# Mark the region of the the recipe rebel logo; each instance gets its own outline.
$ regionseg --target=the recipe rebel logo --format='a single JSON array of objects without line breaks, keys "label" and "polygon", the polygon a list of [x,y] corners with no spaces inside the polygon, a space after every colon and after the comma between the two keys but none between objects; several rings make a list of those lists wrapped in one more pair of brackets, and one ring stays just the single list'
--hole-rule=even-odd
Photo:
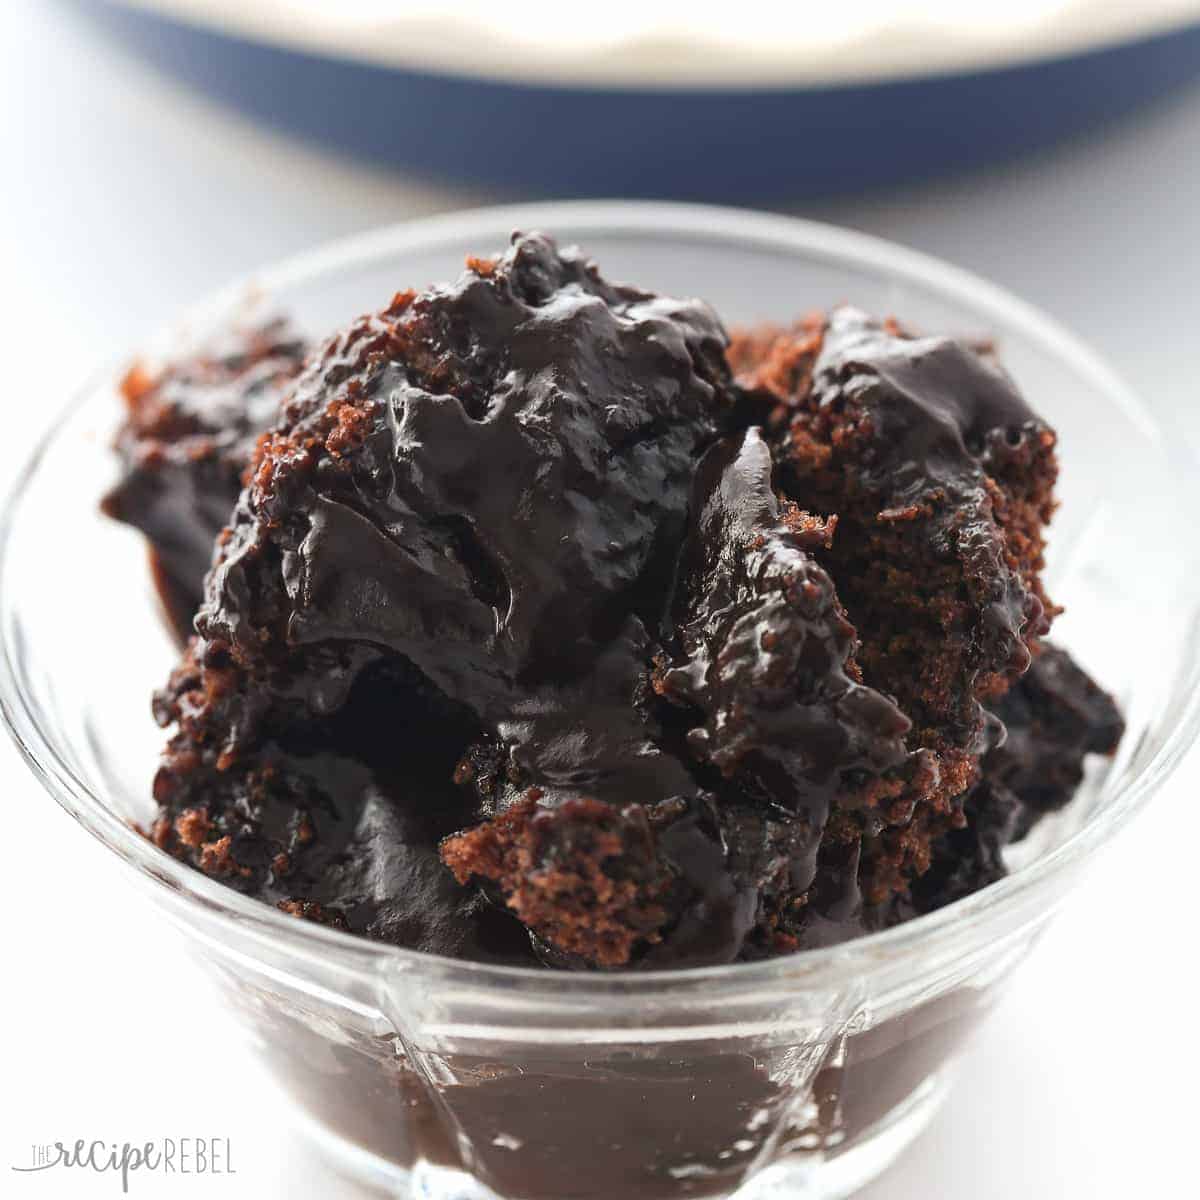
[{"label": "the recipe rebel logo", "polygon": [[77,1169],[119,1177],[123,1194],[129,1192],[131,1177],[138,1173],[152,1173],[156,1175],[192,1175],[223,1176],[236,1174],[229,1138],[205,1137],[164,1138],[137,1143],[79,1139],[69,1144],[61,1141],[32,1144],[29,1165],[11,1165],[12,1171],[28,1174],[57,1169]]}]

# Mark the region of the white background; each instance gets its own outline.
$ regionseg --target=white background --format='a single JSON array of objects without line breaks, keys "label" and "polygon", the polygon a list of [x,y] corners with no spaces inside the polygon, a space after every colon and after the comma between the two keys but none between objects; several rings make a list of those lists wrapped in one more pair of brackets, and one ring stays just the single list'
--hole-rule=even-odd
[{"label": "white background", "polygon": [[[2,485],[20,448],[79,380],[186,303],[245,270],[337,235],[435,210],[487,202],[492,196],[436,188],[336,160],[274,138],[158,77],[96,36],[69,6],[0,0],[0,409]],[[1200,1024],[1196,1016],[1196,786],[1200,760],[1192,756],[1147,815],[1109,853],[1047,936],[975,1044],[945,1111],[893,1173],[863,1193],[870,1200],[952,1198],[1062,1200],[1195,1195],[1196,1077],[1200,1064]],[[209,1136],[230,1137],[236,1175],[220,1178],[134,1178],[131,1195],[282,1196],[360,1196],[330,1175],[289,1128],[277,1098],[251,1062],[224,1055],[226,1020],[177,951],[114,874],[112,861],[44,796],[6,743],[0,746],[0,926],[4,937],[0,989],[0,1194],[26,1197],[119,1195],[119,1180],[62,1172],[17,1176],[33,1141]],[[806,214],[882,234],[976,269],[1052,312],[1105,351],[1157,411],[1196,445],[1200,436],[1200,91],[1193,91],[1052,155],[952,184],[805,207]]]}]

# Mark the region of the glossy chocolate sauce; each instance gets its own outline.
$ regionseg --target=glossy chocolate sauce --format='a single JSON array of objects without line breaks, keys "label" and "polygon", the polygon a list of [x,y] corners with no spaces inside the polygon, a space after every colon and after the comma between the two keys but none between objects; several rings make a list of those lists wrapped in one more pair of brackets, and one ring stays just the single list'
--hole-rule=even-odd
[{"label": "glossy chocolate sauce", "polygon": [[502,257],[472,260],[457,283],[398,294],[388,308],[334,335],[299,368],[302,342],[276,324],[126,388],[131,416],[118,445],[128,470],[108,509],[148,531],[178,594],[194,586],[221,532],[190,646],[155,709],[175,731],[155,785],[158,843],[204,870],[289,912],[394,943],[457,956],[564,967],[667,967],[752,959],[837,941],[945,903],[1001,874],[1000,848],[1071,791],[1085,753],[1111,751],[1121,726],[1110,700],[1059,651],[1040,647],[1054,609],[1041,589],[1042,535],[1053,504],[1054,438],[990,357],[949,338],[916,338],[851,309],[732,344],[709,306],[607,282],[586,258],[539,235],[518,235]]}]

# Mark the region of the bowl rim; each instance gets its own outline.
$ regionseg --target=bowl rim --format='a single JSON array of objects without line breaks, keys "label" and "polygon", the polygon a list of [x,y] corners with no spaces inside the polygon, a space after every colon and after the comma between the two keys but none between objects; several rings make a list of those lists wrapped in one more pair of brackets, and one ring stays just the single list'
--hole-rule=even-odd
[{"label": "bowl rim", "polygon": [[[388,972],[414,970],[452,972],[460,981],[594,997],[691,988],[720,981],[742,990],[785,979],[801,985],[852,971],[872,972],[1003,912],[1101,847],[1138,811],[1173,770],[1200,730],[1200,653],[1170,693],[1185,694],[1161,743],[1102,813],[1090,819],[1055,848],[1009,876],[939,910],[844,943],[757,962],[653,971],[559,972],[449,958],[378,942],[295,918],[224,885],[162,851],[106,804],[89,782],[74,771],[38,723],[20,682],[10,632],[8,590],[0,585],[0,717],[34,776],[66,811],[141,876],[175,893],[199,920],[201,908],[230,932],[252,932],[294,952]],[[495,240],[497,229],[570,227],[573,238],[589,225],[599,234],[653,233],[796,252],[892,276],[966,304],[974,315],[992,316],[1048,350],[1121,408],[1171,459],[1197,467],[1182,439],[1169,443],[1126,385],[1085,345],[1041,311],[970,272],[883,239],[820,222],[719,206],[633,201],[568,201],[469,209],[397,224],[331,242],[245,276],[191,307],[147,343],[165,340],[177,326],[203,325],[254,297],[380,257],[475,237]],[[0,511],[0,584],[4,578],[23,495],[68,419],[117,375],[111,365],[97,373],[51,418],[4,496]]]}]

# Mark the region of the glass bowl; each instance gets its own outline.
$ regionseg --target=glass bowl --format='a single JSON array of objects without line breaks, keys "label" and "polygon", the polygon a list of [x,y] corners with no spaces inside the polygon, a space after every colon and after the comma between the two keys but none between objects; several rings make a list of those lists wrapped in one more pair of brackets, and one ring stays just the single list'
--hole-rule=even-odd
[{"label": "glass bowl", "polygon": [[711,301],[730,324],[775,319],[845,300],[924,329],[992,339],[1034,407],[1060,430],[1063,504],[1050,541],[1050,593],[1068,608],[1054,634],[1120,699],[1129,727],[1117,757],[1092,770],[1074,803],[1013,850],[1010,877],[936,913],[848,944],[755,964],[659,973],[577,974],[488,966],[421,955],[295,919],[226,888],[163,854],[133,828],[151,816],[149,783],[163,736],[149,719],[148,693],[166,677],[176,651],[157,610],[139,537],[100,516],[95,504],[115,469],[105,449],[120,409],[111,370],[67,406],[18,478],[0,527],[0,695],[5,720],[41,785],[119,858],[213,974],[316,1140],[343,1170],[398,1193],[436,1200],[638,1200],[698,1196],[845,1197],[886,1166],[919,1131],[944,1095],[960,1048],[1090,859],[1154,793],[1195,734],[1200,703],[1200,576],[1192,529],[1194,467],[1116,378],[1073,338],[1021,302],[958,270],[874,239],[816,224],[729,210],[653,204],[584,203],[499,209],[446,216],[359,237],[266,271],[212,299],[144,349],[163,354],[253,306],[284,309],[315,334],[386,302],[400,288],[455,276],[465,255],[499,249],[514,228],[539,228],[583,245],[611,276]]}]

